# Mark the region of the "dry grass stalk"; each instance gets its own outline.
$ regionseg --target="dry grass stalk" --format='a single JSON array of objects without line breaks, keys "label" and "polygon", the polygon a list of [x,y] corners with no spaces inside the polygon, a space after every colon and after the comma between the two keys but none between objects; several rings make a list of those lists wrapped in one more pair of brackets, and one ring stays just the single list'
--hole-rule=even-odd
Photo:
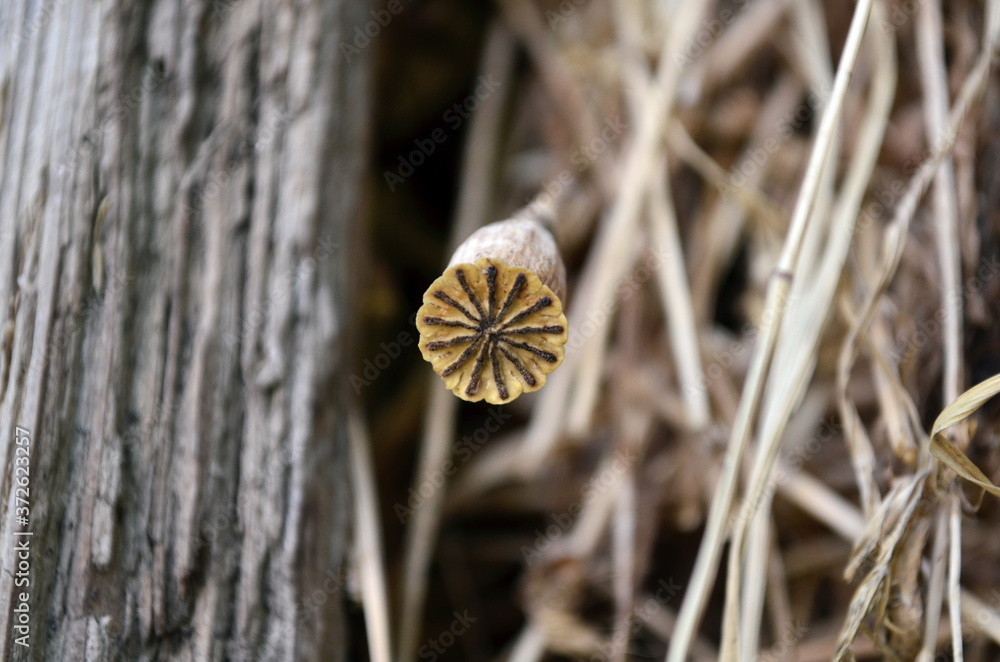
[{"label": "dry grass stalk", "polygon": [[359,582],[366,619],[368,644],[373,662],[392,662],[391,632],[386,577],[379,522],[376,485],[370,451],[371,441],[363,420],[356,411],[352,411],[348,422],[350,442],[350,450],[355,499],[355,519],[358,528],[355,553],[358,565]]},{"label": "dry grass stalk", "polygon": [[[816,140],[783,249],[767,290],[766,323],[763,340],[755,355],[728,450],[730,471],[724,474],[711,510],[706,533],[693,574],[693,587],[681,610],[677,635],[672,641],[667,661],[682,662],[695,627],[700,617],[721,551],[726,520],[736,488],[736,469],[749,440],[763,392],[765,376],[770,367],[775,346],[791,293],[799,256],[819,190],[822,176],[856,59],[860,50],[872,3],[860,2],[857,6],[829,102],[825,107]],[[729,588],[723,642],[722,659],[735,659],[740,650],[736,606],[740,559],[743,527],[738,524],[732,542]],[[754,482],[763,485],[768,472],[766,459],[755,472]],[[748,522],[752,512],[738,522]]]}]

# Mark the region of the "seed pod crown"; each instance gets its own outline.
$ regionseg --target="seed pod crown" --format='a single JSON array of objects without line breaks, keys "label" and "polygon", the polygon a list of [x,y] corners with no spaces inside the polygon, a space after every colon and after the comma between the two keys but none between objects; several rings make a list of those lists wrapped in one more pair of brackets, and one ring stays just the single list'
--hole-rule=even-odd
[{"label": "seed pod crown", "polygon": [[470,236],[455,252],[447,269],[426,291],[417,318],[421,354],[443,378],[446,386],[462,399],[502,404],[544,386],[547,376],[562,362],[568,333],[561,299],[565,291],[565,269],[551,233],[535,219],[520,217],[488,225]]}]

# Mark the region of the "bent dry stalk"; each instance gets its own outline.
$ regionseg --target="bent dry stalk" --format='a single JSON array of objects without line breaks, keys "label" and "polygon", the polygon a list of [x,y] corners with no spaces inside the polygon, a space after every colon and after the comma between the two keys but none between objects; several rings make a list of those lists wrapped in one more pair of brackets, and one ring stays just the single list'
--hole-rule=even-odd
[{"label": "bent dry stalk", "polygon": [[421,353],[456,396],[469,401],[486,400],[494,405],[510,402],[522,393],[538,390],[545,384],[546,378],[563,360],[568,331],[561,300],[565,290],[565,269],[552,235],[538,218],[539,208],[532,206],[514,218],[486,226],[469,237],[456,251],[446,271],[427,290],[417,317]]}]

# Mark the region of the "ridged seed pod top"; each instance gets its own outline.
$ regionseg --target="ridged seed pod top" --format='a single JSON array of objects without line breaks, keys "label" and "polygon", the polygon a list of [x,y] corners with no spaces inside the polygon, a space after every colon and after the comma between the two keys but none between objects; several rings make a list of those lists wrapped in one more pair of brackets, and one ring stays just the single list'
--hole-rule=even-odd
[{"label": "ridged seed pod top", "polygon": [[521,217],[490,224],[471,235],[454,253],[447,269],[426,291],[417,319],[422,355],[443,378],[446,386],[460,398],[470,401],[486,400],[494,405],[509,402],[524,392],[531,392],[544,386],[547,376],[562,362],[568,333],[561,299],[565,293],[565,269],[552,234],[537,220]]}]

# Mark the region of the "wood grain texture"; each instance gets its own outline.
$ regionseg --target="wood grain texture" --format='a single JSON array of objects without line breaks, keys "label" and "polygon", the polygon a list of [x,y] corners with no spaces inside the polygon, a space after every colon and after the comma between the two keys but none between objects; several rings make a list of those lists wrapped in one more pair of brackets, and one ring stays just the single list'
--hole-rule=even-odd
[{"label": "wood grain texture", "polygon": [[[348,649],[343,617],[349,498],[346,470],[344,365],[350,346],[351,295],[369,128],[371,46],[347,61],[338,46],[369,20],[368,3],[343,0],[261,3],[256,0],[0,2],[0,467],[3,518],[0,522],[0,660],[342,660]],[[32,431],[31,648],[12,645],[13,490],[11,476],[15,424]]]}]

